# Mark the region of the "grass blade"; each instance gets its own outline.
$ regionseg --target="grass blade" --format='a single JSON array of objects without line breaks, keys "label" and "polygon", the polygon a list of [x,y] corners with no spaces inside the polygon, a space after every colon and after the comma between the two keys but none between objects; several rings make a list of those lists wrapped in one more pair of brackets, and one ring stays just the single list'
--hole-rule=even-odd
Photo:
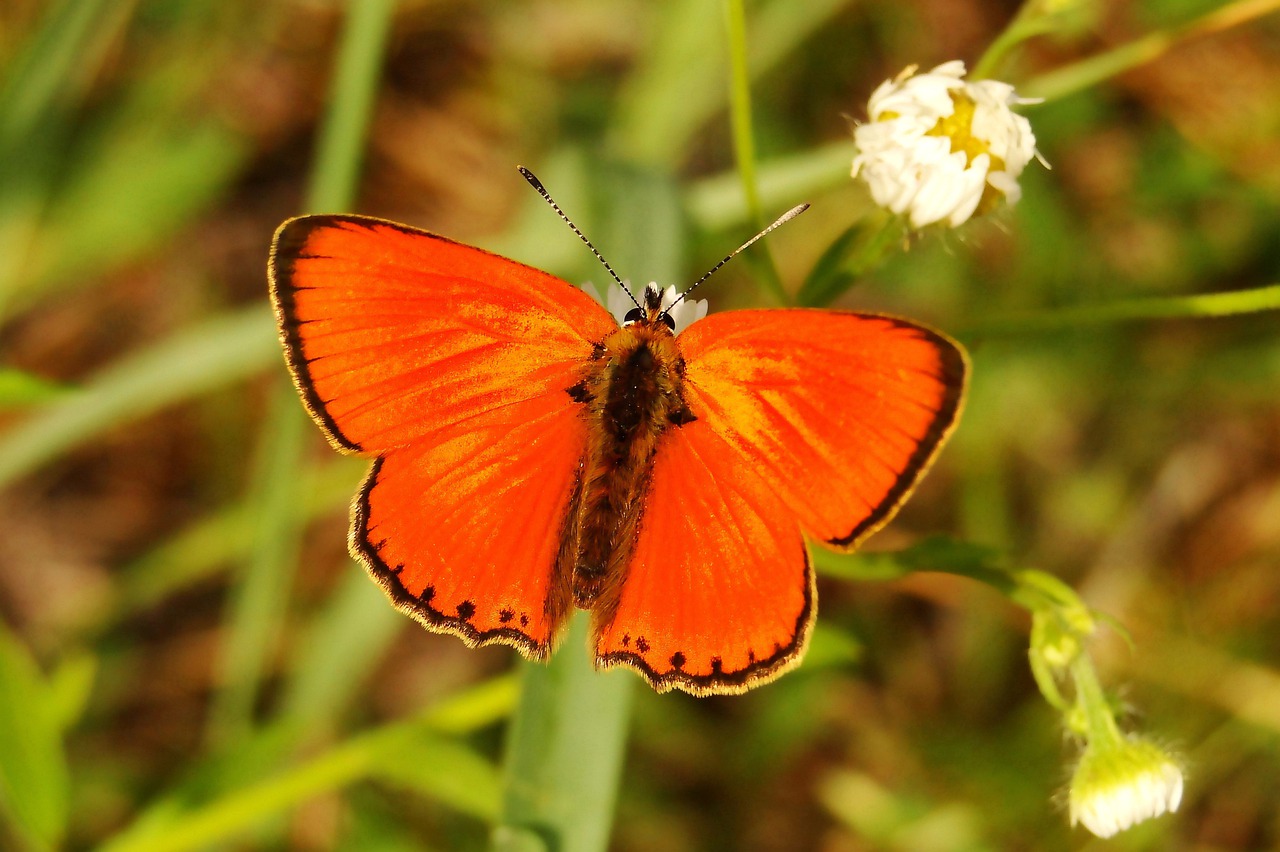
[{"label": "grass blade", "polygon": [[253,375],[280,357],[271,315],[257,306],[251,309],[224,315],[186,329],[143,351],[121,359],[90,381],[84,388],[38,410],[0,437],[0,487],[34,470],[73,447],[108,430],[174,404]]},{"label": "grass blade", "polygon": [[635,680],[631,673],[618,671],[596,672],[588,653],[589,615],[580,611],[574,618],[563,645],[547,666],[524,665],[520,705],[509,732],[503,817],[494,834],[493,849],[502,852],[528,848],[539,837],[547,849],[565,852],[593,852],[607,848],[624,754],[630,699]]}]

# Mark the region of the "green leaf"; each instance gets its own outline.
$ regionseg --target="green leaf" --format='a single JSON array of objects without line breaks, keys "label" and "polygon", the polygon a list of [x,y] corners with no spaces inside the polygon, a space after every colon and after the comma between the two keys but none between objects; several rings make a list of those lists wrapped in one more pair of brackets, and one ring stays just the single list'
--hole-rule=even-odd
[{"label": "green leaf", "polygon": [[[653,47],[641,52],[643,59],[625,86],[611,136],[611,149],[629,160],[671,170],[682,162],[696,132],[728,103],[728,89],[722,76],[724,58],[719,41],[708,38],[708,34],[723,32],[724,22],[719,4],[698,0],[679,0],[661,5],[662,14],[650,42]],[[747,58],[751,80],[757,80],[784,61],[849,4],[849,0],[774,0],[762,5],[749,23],[753,33]]]},{"label": "green leaf", "polygon": [[[361,780],[386,774],[388,763],[407,753],[416,739],[435,734],[464,734],[489,725],[510,713],[516,697],[515,679],[505,675],[473,686],[440,700],[418,717],[361,732],[307,759],[273,772],[269,764],[294,737],[287,727],[264,730],[233,751],[234,762],[215,757],[192,785],[172,788],[149,806],[133,823],[102,846],[103,852],[154,852],[199,849],[235,838],[312,798],[341,790]],[[480,800],[454,790],[448,804],[465,800],[472,813]],[[475,778],[481,774],[468,754],[469,765],[461,770]],[[210,778],[215,779],[216,795],[204,802]],[[435,753],[437,759],[457,753],[442,746]],[[436,762],[437,769],[445,774],[452,770],[452,763]]]},{"label": "green leaf", "polygon": [[462,743],[428,732],[418,732],[400,741],[394,751],[383,752],[374,762],[372,772],[375,776],[405,786],[462,812],[487,821],[493,821],[498,815],[501,798],[501,778],[498,769],[490,762]]},{"label": "green leaf", "polygon": [[86,149],[74,152],[74,158],[83,161],[53,197],[30,246],[26,263],[17,270],[22,278],[2,282],[7,298],[16,299],[17,306],[48,292],[78,286],[100,272],[162,246],[221,193],[247,161],[248,149],[242,138],[214,122],[190,123],[171,117],[165,122],[138,118],[141,109],[122,110]]},{"label": "green leaf", "polygon": [[303,449],[312,426],[298,401],[293,387],[280,375],[274,389],[272,411],[263,428],[262,443],[258,450],[248,502],[254,518],[252,543],[247,558],[236,576],[228,603],[218,664],[220,686],[209,713],[209,732],[213,740],[223,744],[244,736],[253,725],[260,684],[275,653],[289,606],[290,591],[297,564],[304,513],[302,503],[294,498]]},{"label": "green leaf", "polygon": [[[787,156],[761,161],[758,165],[758,189],[763,209],[782,210],[801,202],[814,201],[814,196],[851,183],[850,168],[856,151],[851,138]],[[740,176],[733,170],[701,179],[689,185],[684,194],[685,208],[694,225],[704,230],[715,231],[745,224],[750,220]],[[875,211],[868,196],[852,201],[842,214],[856,220]]]},{"label": "green leaf", "polygon": [[98,670],[98,658],[89,653],[81,651],[61,661],[49,676],[48,691],[50,717],[64,730],[69,728],[81,718],[88,703]]},{"label": "green leaf", "polygon": [[[236,560],[245,558],[252,546],[255,526],[252,505],[246,501],[223,506],[198,519],[122,569],[117,583],[118,597],[111,616],[115,620],[124,619],[144,608],[155,605],[166,597],[205,579]],[[369,463],[362,459],[338,458],[321,466],[313,466],[292,483],[293,497],[302,507],[307,520],[331,513],[349,504]]]},{"label": "green leaf", "polygon": [[894,579],[915,571],[932,571],[956,574],[986,581],[1003,590],[1011,589],[1013,582],[1012,575],[1006,569],[1002,552],[998,549],[941,536],[931,536],[906,549],[892,552],[862,552],[851,554],[839,554],[819,548],[813,549],[814,565],[825,574],[845,579],[867,581]]},{"label": "green leaf", "polygon": [[333,724],[371,676],[378,660],[407,627],[416,629],[416,625],[395,609],[382,591],[361,566],[350,564],[322,609],[314,616],[294,654],[293,666],[283,690],[279,720],[314,735]]},{"label": "green leaf", "polygon": [[63,718],[47,683],[25,647],[0,624],[0,808],[14,825],[18,836],[34,849],[55,847],[64,833],[68,816],[69,774],[61,739]]}]

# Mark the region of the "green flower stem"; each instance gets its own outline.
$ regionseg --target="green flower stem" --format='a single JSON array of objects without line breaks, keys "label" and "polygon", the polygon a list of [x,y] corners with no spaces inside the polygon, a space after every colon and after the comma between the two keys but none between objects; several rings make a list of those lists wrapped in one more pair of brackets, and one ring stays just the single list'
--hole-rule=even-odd
[{"label": "green flower stem", "polygon": [[1181,42],[1225,30],[1280,10],[1280,0],[1237,0],[1182,25],[1151,33],[1113,49],[1036,77],[1019,89],[1024,96],[1055,100],[1088,88],[1114,76],[1158,58]]},{"label": "green flower stem", "polygon": [[547,665],[524,665],[521,700],[509,732],[506,785],[501,823],[494,829],[492,847],[497,852],[521,852],[541,849],[556,852],[596,852],[607,848],[625,749],[630,702],[635,678],[627,672],[595,670],[586,647],[589,639],[589,614],[578,611],[558,652]]},{"label": "green flower stem", "polygon": [[1223,293],[1184,296],[1140,298],[1047,311],[1008,315],[970,325],[960,330],[960,336],[968,339],[1033,334],[1049,331],[1131,321],[1184,318],[1200,318],[1221,317],[1280,309],[1280,283],[1259,288]]},{"label": "green flower stem", "polygon": [[[730,115],[736,162],[749,214],[756,228],[761,229],[766,226],[757,184],[750,86],[751,82],[747,51],[745,13],[742,0],[724,0],[730,65]],[[760,243],[753,249],[762,281],[773,299],[779,304],[786,305],[792,301],[782,282],[771,252],[766,244]]]},{"label": "green flower stem", "polygon": [[1045,12],[1043,0],[1027,0],[1003,31],[995,38],[972,68],[970,78],[976,80],[992,77],[999,68],[1012,49],[1031,38],[1054,30],[1053,16]]},{"label": "green flower stem", "polygon": [[880,581],[899,578],[911,573],[930,572],[950,574],[985,583],[1032,615],[1029,663],[1036,682],[1048,702],[1065,715],[1072,716],[1076,711],[1057,687],[1083,655],[1083,642],[1094,632],[1098,618],[1071,587],[1052,575],[1039,570],[1010,568],[999,550],[940,537],[926,538],[906,550],[887,553],[834,554],[824,550],[814,550],[814,564],[825,575],[861,581]]},{"label": "green flower stem", "polygon": [[1082,714],[1086,738],[1091,748],[1103,748],[1120,744],[1124,738],[1116,722],[1110,705],[1098,679],[1089,655],[1081,653],[1071,664],[1070,671],[1075,687],[1077,705]]},{"label": "green flower stem", "polygon": [[806,307],[820,307],[829,305],[883,262],[887,252],[902,239],[905,229],[903,218],[882,208],[876,208],[839,238],[817,263],[801,288],[797,301]]}]

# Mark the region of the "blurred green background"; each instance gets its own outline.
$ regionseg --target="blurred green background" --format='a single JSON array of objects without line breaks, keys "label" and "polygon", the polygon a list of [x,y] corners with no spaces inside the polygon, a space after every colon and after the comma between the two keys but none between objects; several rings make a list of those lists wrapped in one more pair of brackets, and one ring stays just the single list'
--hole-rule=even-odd
[{"label": "blurred green background", "polygon": [[[327,195],[308,181],[346,12],[336,1],[8,0],[0,13],[0,848],[482,849],[500,806],[503,728],[516,696],[513,653],[427,633],[394,610],[346,554],[346,506],[365,465],[332,454],[289,390],[266,299],[265,259],[274,227]],[[1090,648],[1137,726],[1185,755],[1189,780],[1182,810],[1104,844],[1067,825],[1061,796],[1075,751],[1027,672],[1027,616],[987,587],[942,573],[875,580],[877,560],[820,581],[820,632],[802,669],[741,698],[660,697],[637,685],[612,844],[618,850],[1270,849],[1280,846],[1280,350],[1275,314],[1088,324],[1058,313],[1123,299],[1221,292],[1277,283],[1280,267],[1280,25],[1274,15],[1177,45],[1136,69],[1028,110],[1050,170],[1031,165],[1020,205],[951,233],[918,236],[840,298],[839,305],[913,316],[962,337],[974,354],[973,390],[958,433],[912,502],[868,549],[893,552],[934,533],[1001,549],[1011,564],[1054,572],[1133,635],[1103,634]],[[391,218],[496,250],[574,281],[604,281],[603,271],[514,171],[529,165],[624,278],[687,284],[754,230],[733,163],[724,5],[708,0],[405,1],[364,42],[380,72],[352,211]],[[865,192],[848,178],[851,132],[873,87],[908,64],[977,59],[1018,9],[1016,3],[969,0],[758,0],[745,5],[757,166],[766,218],[804,200],[814,209],[768,239],[783,285],[794,292],[830,243],[869,210]],[[1199,0],[1061,4],[1054,29],[1013,53],[1000,75],[1019,85],[1149,33],[1167,31],[1223,5]],[[758,258],[735,261],[699,291],[714,310],[770,302]]]}]

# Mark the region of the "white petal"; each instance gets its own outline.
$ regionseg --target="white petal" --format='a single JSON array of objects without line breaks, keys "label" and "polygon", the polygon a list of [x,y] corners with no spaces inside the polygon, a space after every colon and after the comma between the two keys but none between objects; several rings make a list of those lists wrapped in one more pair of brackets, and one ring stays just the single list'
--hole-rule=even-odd
[{"label": "white petal", "polygon": [[664,291],[661,304],[673,321],[675,334],[679,334],[690,325],[706,316],[709,303],[705,300],[696,300],[686,299],[682,300],[671,309],[671,305],[679,298],[680,294],[676,287],[670,286]]},{"label": "white petal", "polygon": [[627,312],[635,307],[626,290],[615,283],[608,288],[606,307],[620,325],[624,323]]}]

